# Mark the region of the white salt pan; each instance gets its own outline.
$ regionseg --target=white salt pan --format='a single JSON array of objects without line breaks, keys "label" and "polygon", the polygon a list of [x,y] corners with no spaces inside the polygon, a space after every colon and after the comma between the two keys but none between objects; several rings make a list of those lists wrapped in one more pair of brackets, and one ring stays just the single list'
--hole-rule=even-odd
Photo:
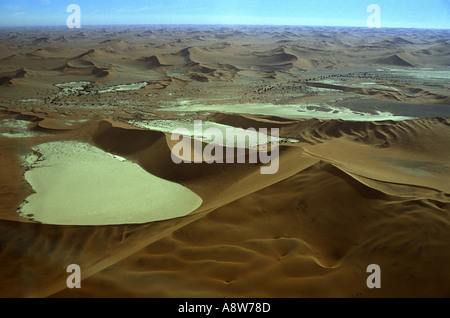
[{"label": "white salt pan", "polygon": [[[292,118],[341,119],[351,121],[374,121],[393,120],[398,121],[412,119],[412,117],[398,116],[388,112],[377,111],[376,115],[360,112],[355,112],[347,108],[340,107],[324,104],[316,104],[318,105],[306,104],[278,105],[267,103],[263,104],[259,103],[235,104],[223,105],[190,104],[189,101],[183,101],[183,103],[178,102],[176,106],[161,108],[165,111],[182,112],[200,112],[204,111],[230,113],[250,114],[254,114]],[[327,108],[329,111],[312,110],[307,108],[311,106]]]},{"label": "white salt pan", "polygon": [[143,223],[168,219],[185,216],[199,207],[203,200],[194,193],[181,185],[159,178],[147,172],[138,165],[122,158],[103,151],[86,143],[71,141],[40,144],[32,149],[40,154],[40,158],[33,152],[23,158],[24,165],[28,166],[30,170],[26,172],[25,177],[36,193],[31,195],[20,208],[20,214],[34,219],[43,223],[65,225],[101,225]]},{"label": "white salt pan", "polygon": [[[201,135],[197,135],[194,129],[194,122],[190,120],[131,120],[127,122],[137,127],[152,130],[161,131],[167,133],[173,133],[176,129],[181,128],[186,129],[191,137],[206,143],[214,142],[222,146],[226,146],[226,140],[210,140]],[[240,136],[244,137],[249,135],[249,140],[246,140],[245,148],[251,148],[259,145],[263,145],[271,142],[275,142],[279,143],[284,142],[296,143],[300,141],[295,139],[281,138],[264,134],[258,131],[253,131],[245,129],[240,129],[237,127],[221,124],[209,121],[202,121],[201,125],[203,132],[210,128],[216,128],[221,131],[223,136],[226,136],[227,129],[231,129],[235,134],[236,137]],[[241,146],[237,145],[235,139],[234,146]],[[271,132],[269,128],[267,132]]]},{"label": "white salt pan", "polygon": [[0,120],[0,135],[4,137],[13,138],[24,138],[42,136],[47,136],[47,134],[36,131],[31,130],[30,127],[32,124],[30,121],[13,119],[9,118]]}]

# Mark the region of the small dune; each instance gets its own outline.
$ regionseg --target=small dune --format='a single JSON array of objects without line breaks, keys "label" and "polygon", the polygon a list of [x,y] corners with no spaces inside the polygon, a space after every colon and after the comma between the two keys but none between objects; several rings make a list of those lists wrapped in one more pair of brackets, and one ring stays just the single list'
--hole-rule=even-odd
[{"label": "small dune", "polygon": [[413,65],[407,61],[396,54],[395,54],[388,57],[377,60],[376,63],[381,64],[389,65],[393,66],[412,67],[413,67]]}]

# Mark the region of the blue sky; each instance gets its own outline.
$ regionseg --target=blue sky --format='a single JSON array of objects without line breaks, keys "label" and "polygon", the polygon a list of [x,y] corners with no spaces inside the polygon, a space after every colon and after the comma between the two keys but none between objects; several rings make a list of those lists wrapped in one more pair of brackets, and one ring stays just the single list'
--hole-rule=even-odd
[{"label": "blue sky", "polygon": [[134,24],[239,24],[262,25],[312,25],[367,26],[367,19],[370,14],[365,11],[369,4],[378,4],[381,9],[381,27],[432,28],[450,29],[450,0],[266,0],[106,0],[0,0],[0,27],[13,26],[66,25],[66,19],[71,14],[66,12],[67,5],[78,4],[81,9],[81,26],[87,25]]}]

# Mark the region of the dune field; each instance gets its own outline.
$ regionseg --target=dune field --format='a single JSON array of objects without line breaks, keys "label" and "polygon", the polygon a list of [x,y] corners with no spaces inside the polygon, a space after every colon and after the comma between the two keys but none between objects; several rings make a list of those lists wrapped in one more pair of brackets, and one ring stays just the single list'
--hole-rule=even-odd
[{"label": "dune field", "polygon": [[[450,297],[450,280],[450,30],[380,29],[333,27],[169,26],[64,27],[2,28],[0,36],[0,297],[139,297],[168,298],[229,297],[286,298]],[[265,148],[277,165],[275,173],[260,173],[270,162],[237,162],[239,150],[249,155],[251,147],[229,144],[220,158],[237,159],[233,162],[207,162],[206,151],[213,141],[190,129],[199,120],[207,127],[224,133],[227,128],[266,130],[269,136],[254,147]],[[172,134],[177,127],[188,129],[182,159],[199,158],[198,162],[174,162],[173,151],[178,145]],[[81,288],[67,288],[68,264],[78,264],[81,269]],[[381,270],[381,288],[368,288],[368,265],[377,264]]]}]

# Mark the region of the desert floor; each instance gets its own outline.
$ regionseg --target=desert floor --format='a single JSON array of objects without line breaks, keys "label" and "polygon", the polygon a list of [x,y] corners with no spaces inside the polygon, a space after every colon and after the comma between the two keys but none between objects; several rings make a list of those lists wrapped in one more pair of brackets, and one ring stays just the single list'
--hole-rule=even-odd
[{"label": "desert floor", "polygon": [[[348,297],[450,297],[450,87],[450,30],[223,26],[111,26],[105,27],[0,29],[0,297]],[[175,163],[171,156],[173,127],[193,124],[194,119],[223,127],[280,129],[279,168],[275,174],[260,174],[261,163]],[[81,288],[69,289],[66,285],[68,264],[78,264],[81,269]],[[367,288],[368,265],[377,264],[381,270],[381,288]]]}]

